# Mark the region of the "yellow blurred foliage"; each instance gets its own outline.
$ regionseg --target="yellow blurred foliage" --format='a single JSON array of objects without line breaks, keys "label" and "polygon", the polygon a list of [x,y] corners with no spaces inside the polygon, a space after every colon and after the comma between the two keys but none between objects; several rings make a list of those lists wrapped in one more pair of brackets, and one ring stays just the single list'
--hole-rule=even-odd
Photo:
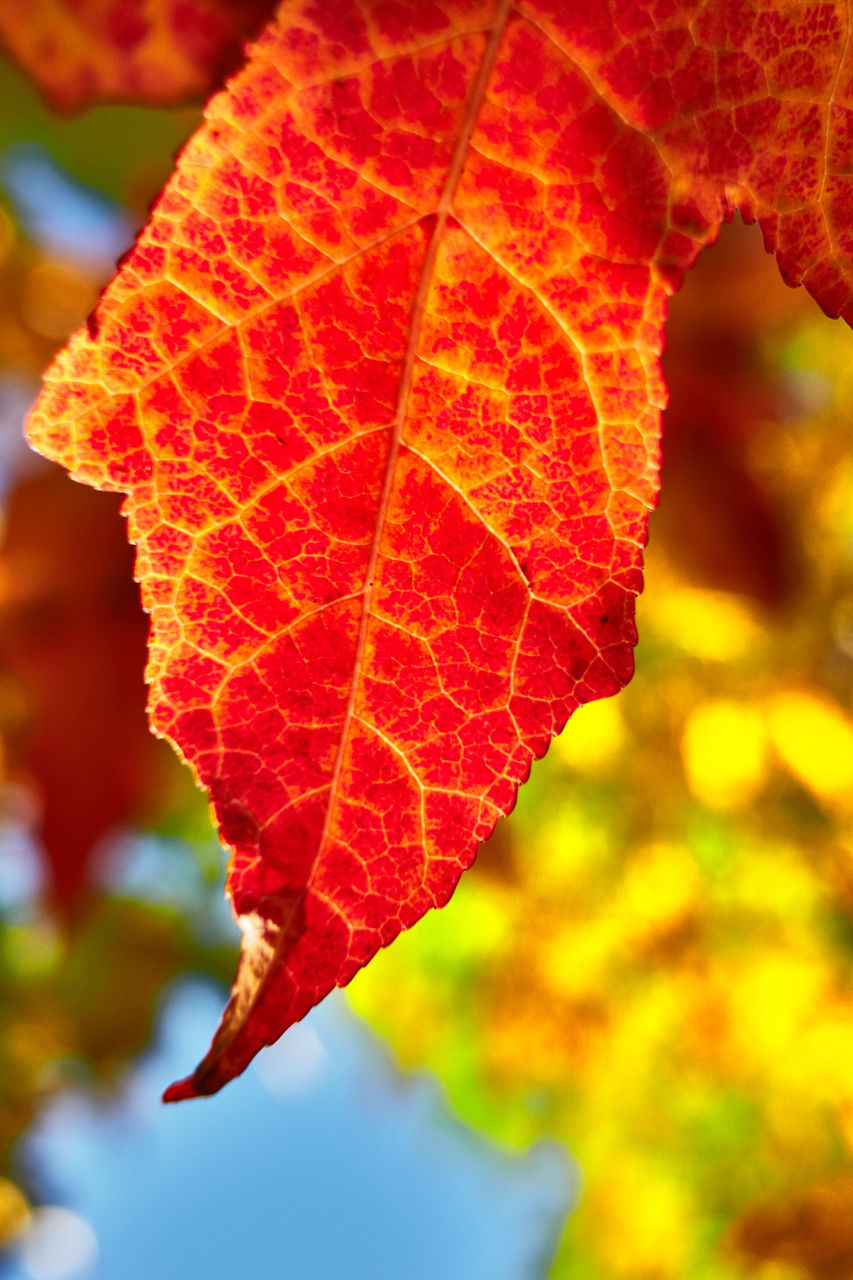
[{"label": "yellow blurred foliage", "polygon": [[644,1276],[648,1280],[675,1280],[683,1274],[689,1253],[690,1225],[694,1210],[684,1186],[665,1168],[650,1169],[647,1164],[625,1160],[614,1169],[612,1177],[591,1192],[589,1210],[597,1223],[602,1263],[614,1277]]},{"label": "yellow blurred foliage", "polygon": [[574,732],[571,736],[562,735],[555,740],[551,747],[551,756],[564,765],[591,776],[606,773],[626,742],[626,732],[620,702],[611,698],[588,704],[578,709],[573,720]]},{"label": "yellow blurred foliage", "polygon": [[29,1218],[29,1207],[25,1198],[17,1186],[7,1179],[0,1177],[0,1245],[18,1233],[26,1224]]},{"label": "yellow blurred foliage", "polygon": [[767,774],[767,733],[761,716],[756,708],[730,700],[711,700],[702,703],[688,714],[682,741],[683,762],[688,786],[695,797],[710,808],[726,809],[749,804],[761,788]]},{"label": "yellow blurred foliage", "polygon": [[673,582],[654,607],[657,626],[666,632],[672,645],[690,655],[707,661],[732,662],[742,658],[763,636],[762,626],[740,599],[718,591],[710,591]]},{"label": "yellow blurred foliage", "polygon": [[826,698],[806,690],[788,689],[777,694],[768,701],[767,716],[770,737],[783,762],[795,777],[819,799],[832,805],[838,804],[853,814],[853,721],[839,707]]}]

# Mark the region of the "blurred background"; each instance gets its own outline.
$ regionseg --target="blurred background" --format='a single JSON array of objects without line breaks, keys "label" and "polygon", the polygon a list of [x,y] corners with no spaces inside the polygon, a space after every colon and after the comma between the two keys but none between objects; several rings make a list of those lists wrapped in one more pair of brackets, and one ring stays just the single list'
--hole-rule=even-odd
[{"label": "blurred background", "polygon": [[620,697],[583,708],[548,753],[445,910],[427,917],[214,1099],[163,1109],[158,1093],[207,1047],[234,964],[236,936],[221,894],[225,858],[213,839],[203,799],[170,751],[146,733],[143,674],[146,631],[116,498],[76,486],[22,445],[21,423],[50,355],[85,317],[199,117],[196,111],[97,106],[70,120],[54,117],[12,65],[0,65],[0,773],[0,1274],[8,1280],[135,1280],[157,1269],[190,1280],[263,1268],[288,1280],[364,1277],[603,1280],[848,1280],[853,1274],[853,488],[853,340],[844,325],[824,319],[803,291],[785,288],[756,228],[733,223],[701,260],[672,306],[665,366],[670,389],[661,508],[652,521],[635,681]]}]

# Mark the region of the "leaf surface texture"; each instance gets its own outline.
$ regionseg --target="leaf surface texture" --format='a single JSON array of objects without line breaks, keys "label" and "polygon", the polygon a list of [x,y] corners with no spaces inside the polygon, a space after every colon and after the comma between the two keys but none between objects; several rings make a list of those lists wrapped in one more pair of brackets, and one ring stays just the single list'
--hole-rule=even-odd
[{"label": "leaf surface texture", "polygon": [[851,98],[846,7],[791,4],[566,5],[555,0],[429,3],[285,3],[186,149],[145,230],[89,323],[54,364],[29,426],[31,442],[90,484],[124,491],[144,603],[151,615],[150,715],[209,789],[222,836],[233,852],[228,886],[245,940],[235,990],[208,1056],[168,1097],[212,1092],[426,910],[443,903],[548,743],[580,703],[616,692],[630,677],[642,546],[657,484],[662,383],[658,364],[667,296],[735,207],[759,221],[788,281],[803,282],[829,313],[850,315]]}]

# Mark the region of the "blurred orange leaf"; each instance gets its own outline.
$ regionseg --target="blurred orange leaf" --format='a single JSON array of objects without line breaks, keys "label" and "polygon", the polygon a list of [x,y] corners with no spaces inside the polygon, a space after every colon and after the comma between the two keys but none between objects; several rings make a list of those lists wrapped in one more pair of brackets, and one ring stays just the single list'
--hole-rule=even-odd
[{"label": "blurred orange leaf", "polygon": [[72,113],[101,100],[138,101],[163,105],[207,96],[240,61],[244,41],[254,34],[275,8],[274,0],[98,0],[4,0],[0,10],[0,42],[38,85],[55,110]]},{"label": "blurred orange leaf", "polygon": [[142,676],[148,627],[132,576],[132,559],[115,499],[74,484],[52,468],[20,483],[8,499],[0,558],[0,708],[7,752],[6,773],[35,784],[40,817],[37,828],[47,856],[50,899],[65,918],[75,915],[90,889],[91,862],[99,839],[151,798],[158,753],[144,720],[145,688]]}]

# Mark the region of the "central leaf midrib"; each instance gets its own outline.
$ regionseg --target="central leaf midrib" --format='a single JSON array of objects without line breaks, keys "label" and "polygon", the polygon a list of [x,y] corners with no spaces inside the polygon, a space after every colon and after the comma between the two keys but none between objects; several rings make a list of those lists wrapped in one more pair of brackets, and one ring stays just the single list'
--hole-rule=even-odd
[{"label": "central leaf midrib", "polygon": [[[420,219],[433,218],[434,224],[413,301],[408,341],[402,367],[396,414],[394,418],[365,581],[349,696],[343,716],[339,742],[331,777],[323,829],[299,901],[303,901],[326,847],[341,793],[340,779],[354,721],[356,700],[361,683],[365,649],[374,591],[375,577],[408,409],[414,366],[420,341],[427,296],[431,286],[437,257],[446,226],[452,213],[452,202],[466,162],[470,141],[483,105],[487,88],[515,0],[499,0],[478,71],[471,88],[458,138],[436,209]],[[290,918],[282,922],[264,973],[219,1053],[210,1053],[194,1074],[202,1079],[215,1068],[211,1059],[226,1054],[265,992],[278,969],[282,951],[290,942],[289,929],[295,904]]]},{"label": "central leaf midrib", "polygon": [[324,825],[306,883],[307,887],[325,850],[340,796],[340,778],[355,717],[355,706],[363,675],[364,654],[374,595],[376,574],[409,404],[415,361],[417,357],[427,298],[433,279],[437,257],[452,208],[452,202],[464,169],[470,142],[484,102],[488,85],[515,0],[498,0],[493,22],[476,76],[471,87],[460,130],[439,200],[434,211],[423,216],[422,221],[429,217],[435,219],[412,304],[407,346],[402,365],[396,413],[393,423],[365,581],[350,691],[342,722],[340,739],[331,778]]}]

